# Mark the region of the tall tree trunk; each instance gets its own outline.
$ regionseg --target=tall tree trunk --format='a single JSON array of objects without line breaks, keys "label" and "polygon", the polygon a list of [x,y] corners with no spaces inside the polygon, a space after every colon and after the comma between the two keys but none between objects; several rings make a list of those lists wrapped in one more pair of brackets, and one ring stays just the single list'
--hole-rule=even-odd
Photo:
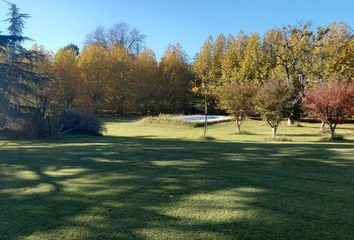
[{"label": "tall tree trunk", "polygon": [[[287,83],[289,87],[293,87],[292,81],[291,79],[291,75],[289,67],[285,66],[284,65],[287,81]],[[289,127],[290,125],[294,125],[294,119],[292,119],[293,112],[295,107],[294,104],[293,104],[290,115],[288,119],[287,125],[288,123]]]},{"label": "tall tree trunk", "polygon": [[204,100],[204,105],[205,115],[204,130],[204,137],[206,137],[207,131],[208,121],[207,123],[208,117],[208,110],[207,101],[207,97],[205,93]]},{"label": "tall tree trunk", "polygon": [[330,126],[330,139],[333,140],[334,140],[335,134],[335,132],[336,126]]},{"label": "tall tree trunk", "polygon": [[326,122],[322,121],[320,127],[321,132],[323,132],[325,127],[325,123]]},{"label": "tall tree trunk", "polygon": [[236,119],[236,129],[237,133],[240,133],[241,129],[240,131],[241,126],[241,122],[237,116]]},{"label": "tall tree trunk", "polygon": [[294,125],[294,120],[290,118],[292,117],[289,117],[288,120],[287,124],[290,126],[290,125]]},{"label": "tall tree trunk", "polygon": [[239,132],[240,134],[241,129],[240,131],[240,127],[241,127],[239,123],[236,123],[237,127],[236,125],[237,130],[236,128],[238,134]]},{"label": "tall tree trunk", "polygon": [[276,135],[277,129],[277,126],[273,126],[272,129],[272,133],[273,139]]},{"label": "tall tree trunk", "polygon": [[287,82],[289,87],[292,86],[291,76],[289,67],[282,65],[284,66],[287,79]]},{"label": "tall tree trunk", "polygon": [[122,97],[121,99],[120,106],[121,104],[120,109],[121,107],[120,111],[120,115],[123,116],[124,115],[124,111],[125,97]]}]

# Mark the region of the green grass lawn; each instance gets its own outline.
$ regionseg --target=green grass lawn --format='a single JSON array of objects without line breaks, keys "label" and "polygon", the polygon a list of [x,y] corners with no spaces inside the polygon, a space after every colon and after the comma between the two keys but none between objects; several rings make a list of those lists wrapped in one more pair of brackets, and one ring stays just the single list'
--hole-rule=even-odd
[{"label": "green grass lawn", "polygon": [[118,239],[321,239],[354,239],[354,125],[341,125],[337,132],[345,136],[346,140],[332,143],[320,142],[319,124],[304,124],[300,127],[289,127],[283,124],[278,131],[284,142],[274,142],[269,138],[271,130],[264,122],[247,121],[243,127],[245,134],[234,134],[233,123],[214,124],[209,128],[209,135],[215,139],[210,141],[200,140],[203,128],[169,125],[145,125],[135,120],[121,120],[107,123],[108,132],[106,137],[73,136],[64,138],[38,141],[8,141],[0,138],[0,239],[56,240],[65,239],[95,239],[99,240]]}]

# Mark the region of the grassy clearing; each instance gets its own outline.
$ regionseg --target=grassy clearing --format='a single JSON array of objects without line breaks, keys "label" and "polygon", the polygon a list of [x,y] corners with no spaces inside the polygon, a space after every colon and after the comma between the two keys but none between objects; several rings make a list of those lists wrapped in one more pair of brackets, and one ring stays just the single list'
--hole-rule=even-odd
[{"label": "grassy clearing", "polygon": [[0,140],[0,239],[166,239],[353,239],[354,233],[354,126],[344,125],[337,131],[347,140],[332,143],[320,142],[321,136],[318,124],[304,124],[300,127],[289,127],[284,124],[279,130],[279,134],[292,142],[275,142],[269,138],[272,130],[262,122],[248,120],[243,127],[244,133],[234,134],[233,122],[212,125],[209,130],[210,141],[200,140],[203,129],[171,124],[156,124],[144,125],[139,121],[123,120],[107,122],[108,134],[104,137],[92,137],[78,136],[42,141],[14,141]]}]

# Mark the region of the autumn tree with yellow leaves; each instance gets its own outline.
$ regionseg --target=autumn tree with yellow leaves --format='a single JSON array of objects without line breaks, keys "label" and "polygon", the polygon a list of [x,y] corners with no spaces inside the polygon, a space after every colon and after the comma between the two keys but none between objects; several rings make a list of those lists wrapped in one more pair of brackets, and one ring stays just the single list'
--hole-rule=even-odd
[{"label": "autumn tree with yellow leaves", "polygon": [[164,112],[177,113],[182,113],[187,111],[190,109],[192,94],[192,81],[193,77],[187,55],[179,43],[175,45],[169,45],[166,50],[163,56],[159,65],[159,84],[161,88],[161,92],[160,99],[163,104],[161,107]]},{"label": "autumn tree with yellow leaves", "polygon": [[106,49],[99,45],[96,44],[87,46],[83,49],[78,62],[80,73],[81,84],[80,85],[80,98],[79,100],[81,105],[92,110],[93,112],[97,113],[105,109],[108,98],[109,86],[109,69],[107,66],[109,65],[108,58],[108,54]]},{"label": "autumn tree with yellow leaves", "polygon": [[53,68],[53,72],[56,79],[53,82],[50,87],[50,95],[51,99],[55,105],[63,111],[67,111],[73,108],[78,102],[81,94],[82,94],[79,90],[81,84],[80,73],[78,66],[78,59],[76,54],[74,50],[62,48],[56,53],[54,57]]}]

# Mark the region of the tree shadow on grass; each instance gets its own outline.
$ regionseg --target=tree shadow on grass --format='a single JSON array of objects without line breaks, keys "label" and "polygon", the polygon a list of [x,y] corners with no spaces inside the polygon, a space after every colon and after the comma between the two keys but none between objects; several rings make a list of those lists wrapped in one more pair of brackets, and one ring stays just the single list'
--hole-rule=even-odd
[{"label": "tree shadow on grass", "polygon": [[320,132],[318,133],[285,133],[284,135],[288,137],[320,137],[322,136]]},{"label": "tree shadow on grass", "polygon": [[348,239],[354,235],[354,221],[354,172],[353,145],[337,143],[303,143],[235,143],[211,141],[189,141],[174,139],[158,139],[139,137],[104,137],[100,138],[76,137],[68,139],[33,143],[22,141],[20,148],[0,147],[0,227],[1,239],[16,239],[30,236],[40,239],[247,239]]}]

